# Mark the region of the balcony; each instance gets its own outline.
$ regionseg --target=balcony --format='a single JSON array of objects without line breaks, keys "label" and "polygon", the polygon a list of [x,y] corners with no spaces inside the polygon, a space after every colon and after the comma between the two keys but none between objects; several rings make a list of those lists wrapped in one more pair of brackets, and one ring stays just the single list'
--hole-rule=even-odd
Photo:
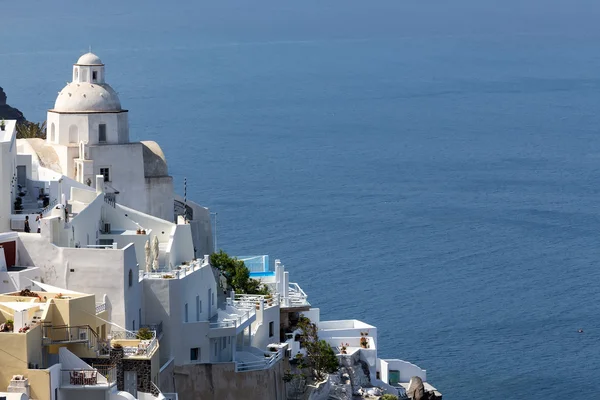
[{"label": "balcony", "polygon": [[268,369],[270,368],[283,358],[287,349],[287,346],[282,346],[274,352],[265,352],[253,347],[244,347],[236,350],[236,372],[243,372]]},{"label": "balcony", "polygon": [[79,343],[83,344],[87,344],[89,348],[95,348],[97,344],[97,335],[91,327],[86,325],[82,326],[56,326],[44,324],[42,326],[42,334],[43,336],[42,341],[45,346],[60,344],[75,344]]},{"label": "balcony", "polygon": [[139,331],[132,332],[126,331],[112,331],[111,336],[111,344],[113,347],[118,344],[122,346],[124,355],[127,358],[151,358],[158,347],[158,340],[155,331],[150,331],[152,337],[148,339],[142,339]]},{"label": "balcony", "polygon": [[160,338],[161,334],[162,336],[163,328],[163,322],[161,321],[160,323],[156,323],[146,324],[141,326],[142,328],[146,328],[150,330],[150,331],[154,331],[157,338]]},{"label": "balcony", "polygon": [[233,306],[239,309],[244,309],[249,310],[253,308],[258,309],[261,303],[263,304],[265,309],[279,305],[279,296],[266,295],[235,294],[235,298],[228,297],[226,300],[226,304],[229,306]]},{"label": "balcony", "polygon": [[153,272],[148,272],[141,270],[139,272],[139,279],[182,279],[201,268],[209,265],[208,257],[205,258],[197,259],[193,261],[188,264],[183,264],[177,267],[172,270],[160,270]]},{"label": "balcony", "polygon": [[288,297],[281,297],[281,308],[302,308],[307,310],[310,309],[310,304],[307,300],[307,296],[306,294],[297,283],[291,282],[288,286]]},{"label": "balcony", "polygon": [[226,310],[218,309],[218,313],[209,320],[209,337],[213,338],[225,336],[232,336],[241,332],[256,320],[256,309],[254,303],[252,305],[244,306],[240,304],[236,305],[226,305]]},{"label": "balcony", "polygon": [[106,309],[106,303],[97,302],[96,305],[96,314],[100,314],[100,313],[105,311]]},{"label": "balcony", "polygon": [[89,369],[83,369],[61,370],[61,388],[68,389],[101,389],[105,390],[116,384],[117,371],[115,366],[111,365],[107,365],[105,366],[99,366]]}]

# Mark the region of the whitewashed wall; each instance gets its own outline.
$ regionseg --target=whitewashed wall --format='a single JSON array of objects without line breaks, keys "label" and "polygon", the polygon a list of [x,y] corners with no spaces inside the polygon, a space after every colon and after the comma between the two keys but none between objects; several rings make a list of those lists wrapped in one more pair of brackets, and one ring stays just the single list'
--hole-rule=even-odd
[{"label": "whitewashed wall", "polygon": [[[136,329],[139,323],[139,310],[142,306],[141,289],[138,279],[138,271],[137,262],[133,245],[120,250],[104,249],[67,248],[54,246],[40,235],[36,235],[20,233],[17,248],[18,256],[22,265],[38,266],[44,282],[56,286],[85,293],[95,294],[97,299],[101,299],[105,293],[111,301],[113,321],[119,325],[128,329],[132,329],[132,322],[136,319]],[[129,286],[129,273],[130,269],[132,274],[132,287]]]},{"label": "whitewashed wall", "polygon": [[[209,307],[209,288],[211,293],[216,293],[216,282],[210,266],[205,266],[181,279],[143,279],[147,323],[157,323],[162,321],[164,336],[161,345],[161,360],[166,361],[171,357],[175,357],[175,365],[181,365],[190,362],[190,349],[194,347],[200,347],[202,360],[209,356],[208,331],[208,321],[216,312],[216,304]],[[196,296],[200,296],[201,306],[199,322],[196,317]],[[185,323],[185,303],[188,303],[188,322]]]}]

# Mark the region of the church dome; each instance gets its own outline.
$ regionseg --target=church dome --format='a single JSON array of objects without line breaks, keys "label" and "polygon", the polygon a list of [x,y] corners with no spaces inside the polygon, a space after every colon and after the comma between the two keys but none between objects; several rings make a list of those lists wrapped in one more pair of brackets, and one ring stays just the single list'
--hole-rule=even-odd
[{"label": "church dome", "polygon": [[101,60],[98,56],[90,52],[81,56],[78,60],[76,64],[76,65],[89,66],[97,66],[104,65]]},{"label": "church dome", "polygon": [[111,86],[105,83],[101,84],[84,82],[78,83],[72,82],[67,84],[63,90],[58,94],[53,111],[60,112],[111,112],[122,111],[121,104],[118,96]]}]

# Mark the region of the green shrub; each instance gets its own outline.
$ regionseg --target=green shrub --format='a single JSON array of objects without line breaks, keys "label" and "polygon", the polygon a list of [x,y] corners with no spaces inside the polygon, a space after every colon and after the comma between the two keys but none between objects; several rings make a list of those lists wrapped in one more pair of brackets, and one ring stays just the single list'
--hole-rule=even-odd
[{"label": "green shrub", "polygon": [[153,332],[148,329],[149,328],[144,327],[139,329],[136,335],[137,339],[142,340],[149,340],[153,338]]}]

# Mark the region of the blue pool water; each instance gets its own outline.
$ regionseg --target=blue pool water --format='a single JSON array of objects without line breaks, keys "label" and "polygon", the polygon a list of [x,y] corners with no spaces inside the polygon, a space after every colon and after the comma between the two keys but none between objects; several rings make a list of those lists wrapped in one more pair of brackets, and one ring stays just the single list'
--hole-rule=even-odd
[{"label": "blue pool water", "polygon": [[263,272],[252,272],[250,273],[250,277],[256,279],[263,277],[273,277],[275,274],[275,272],[271,271],[267,271]]},{"label": "blue pool water", "polygon": [[490,400],[561,397],[568,384],[583,398],[597,398],[596,377],[600,368],[599,321],[600,139],[600,4],[595,0],[455,0],[308,1],[302,2],[183,1],[175,3],[107,0],[98,11],[74,2],[9,2],[3,5],[0,33],[0,84],[30,120],[41,120],[70,75],[72,62],[91,45],[107,65],[107,77],[130,112],[131,138],[157,140],[167,155],[170,171],[182,192],[183,178],[188,180],[188,196],[218,212],[218,242],[229,254],[267,254],[282,261],[326,319],[357,318],[378,326],[380,355],[408,359],[427,369],[429,380],[443,392],[446,399],[483,398]]}]

